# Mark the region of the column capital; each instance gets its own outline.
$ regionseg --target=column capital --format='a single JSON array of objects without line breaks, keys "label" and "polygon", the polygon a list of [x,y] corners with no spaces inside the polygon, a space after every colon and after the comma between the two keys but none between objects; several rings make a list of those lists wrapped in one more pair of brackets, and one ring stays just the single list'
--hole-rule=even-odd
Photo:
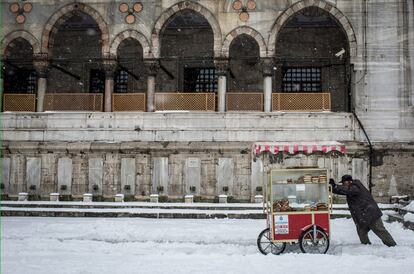
[{"label": "column capital", "polygon": [[102,62],[103,68],[105,72],[105,77],[108,78],[113,78],[116,70],[118,66],[117,60],[112,56],[106,55],[102,60]]},{"label": "column capital", "polygon": [[215,58],[214,61],[215,66],[217,71],[217,75],[222,76],[226,76],[229,69],[229,59],[227,58]]},{"label": "column capital", "polygon": [[263,76],[272,76],[274,73],[275,65],[274,58],[268,57],[264,58],[260,58],[262,59],[260,60]]},{"label": "column capital", "polygon": [[40,54],[34,54],[33,57],[33,65],[36,71],[38,78],[47,78],[47,76],[49,69],[50,61],[49,63],[48,55],[43,53],[38,53]]},{"label": "column capital", "polygon": [[156,76],[160,68],[160,63],[159,59],[153,58],[151,59],[144,59],[144,63],[146,71],[149,76]]}]

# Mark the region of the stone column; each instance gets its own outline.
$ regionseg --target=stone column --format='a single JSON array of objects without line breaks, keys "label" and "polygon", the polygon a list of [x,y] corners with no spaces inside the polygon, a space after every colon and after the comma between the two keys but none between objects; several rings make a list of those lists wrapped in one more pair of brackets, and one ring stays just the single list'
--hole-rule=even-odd
[{"label": "stone column", "polygon": [[225,58],[220,58],[222,59],[215,59],[215,65],[217,70],[218,80],[218,89],[217,93],[218,101],[218,112],[225,112],[226,110],[226,102],[227,80],[227,76],[229,65],[229,60]]},{"label": "stone column", "polygon": [[40,54],[34,56],[33,64],[37,74],[37,96],[36,111],[39,112],[43,112],[44,110],[44,99],[47,87],[47,78],[49,67],[49,62],[46,54]]},{"label": "stone column", "polygon": [[144,61],[147,73],[147,84],[146,105],[146,111],[149,112],[153,112],[155,109],[155,94],[156,80],[156,76],[160,67],[159,60],[157,59],[147,59]]},{"label": "stone column", "polygon": [[264,82],[263,83],[264,107],[264,112],[271,112],[272,110],[272,79],[274,71],[274,62],[273,58],[261,58],[261,63],[263,75]]},{"label": "stone column", "polygon": [[103,59],[103,66],[105,73],[105,80],[104,101],[104,112],[111,112],[112,110],[112,98],[114,87],[114,75],[117,67],[117,63],[114,57],[108,57]]}]

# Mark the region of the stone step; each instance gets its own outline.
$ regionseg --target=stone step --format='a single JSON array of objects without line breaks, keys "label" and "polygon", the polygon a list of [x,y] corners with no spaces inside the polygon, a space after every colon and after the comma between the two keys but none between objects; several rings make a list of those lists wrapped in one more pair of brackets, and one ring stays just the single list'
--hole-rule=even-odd
[{"label": "stone step", "polygon": [[[77,202],[31,201],[1,201],[1,216],[18,216],[53,217],[131,217],[154,218],[191,218],[200,219],[219,218],[242,219],[264,219],[265,215],[262,208],[262,204],[244,203],[228,203],[224,204],[216,203],[162,203],[140,202]],[[350,213],[346,204],[333,204],[332,218],[350,217]],[[397,214],[398,207],[392,204],[380,204],[381,209],[383,209],[385,214]]]},{"label": "stone step", "polygon": [[120,209],[118,208],[132,209],[136,208],[149,209],[177,209],[210,210],[262,210],[262,204],[247,204],[228,203],[224,204],[212,203],[161,203],[139,202],[124,202],[120,203],[108,202],[47,202],[37,201],[29,202],[7,201],[2,201],[0,204],[3,207],[28,208],[67,208],[90,209],[108,209],[113,208]]},{"label": "stone step", "polygon": [[398,222],[402,223],[404,227],[414,231],[414,223],[409,221],[405,221],[404,218],[404,214],[400,214],[397,213],[393,214],[388,214],[389,220],[391,222]]},{"label": "stone step", "polygon": [[[130,208],[132,209],[136,208],[149,209],[181,209],[204,210],[262,210],[262,203],[222,203],[224,204],[216,203],[162,203],[140,202],[68,202],[60,201],[56,202],[50,201],[0,201],[0,207],[27,208],[65,208],[88,209],[109,209],[113,208],[120,209],[124,208],[126,209]],[[383,210],[388,210],[397,211],[399,208],[394,204],[380,204],[380,208]],[[346,204],[333,204],[333,209],[339,211],[348,211],[348,208]]]}]

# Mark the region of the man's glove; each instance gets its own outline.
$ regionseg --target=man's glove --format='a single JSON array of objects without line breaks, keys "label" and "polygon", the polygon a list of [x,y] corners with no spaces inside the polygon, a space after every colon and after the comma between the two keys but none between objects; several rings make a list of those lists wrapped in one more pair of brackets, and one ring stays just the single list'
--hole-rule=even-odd
[{"label": "man's glove", "polygon": [[334,188],[336,186],[335,182],[331,177],[329,180],[329,184]]}]

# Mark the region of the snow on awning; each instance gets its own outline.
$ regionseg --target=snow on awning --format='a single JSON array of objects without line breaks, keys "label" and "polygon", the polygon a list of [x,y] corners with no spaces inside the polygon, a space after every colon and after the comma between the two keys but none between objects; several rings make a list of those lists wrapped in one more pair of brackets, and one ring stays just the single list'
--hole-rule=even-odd
[{"label": "snow on awning", "polygon": [[320,141],[316,142],[268,142],[270,143],[264,142],[254,143],[252,149],[253,155],[257,156],[264,152],[275,154],[282,152],[290,154],[295,154],[299,152],[302,152],[306,154],[311,154],[317,152],[328,153],[334,151],[345,153],[346,150],[345,145],[335,141]]}]

